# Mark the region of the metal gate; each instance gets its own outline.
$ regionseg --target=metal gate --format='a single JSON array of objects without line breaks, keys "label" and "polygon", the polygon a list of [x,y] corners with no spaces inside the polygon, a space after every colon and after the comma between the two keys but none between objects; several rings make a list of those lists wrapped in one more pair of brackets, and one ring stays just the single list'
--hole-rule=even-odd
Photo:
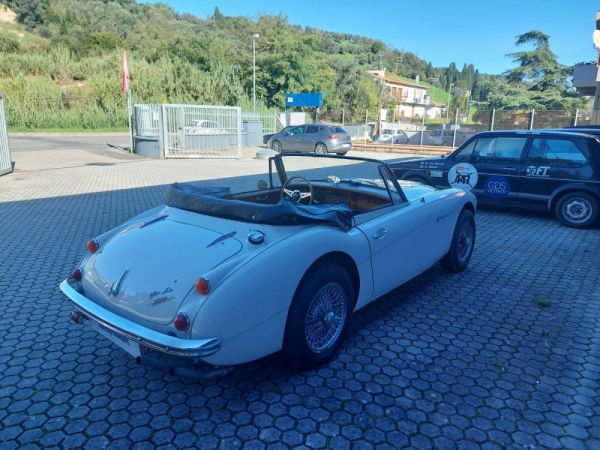
[{"label": "metal gate", "polygon": [[6,118],[4,108],[4,100],[2,94],[0,94],[0,175],[12,172],[12,163],[8,143],[7,129],[6,122]]},{"label": "metal gate", "polygon": [[242,145],[243,141],[242,130],[241,108],[237,107],[202,105],[169,105],[161,106],[162,123],[161,138],[165,158],[240,158],[242,154]]}]

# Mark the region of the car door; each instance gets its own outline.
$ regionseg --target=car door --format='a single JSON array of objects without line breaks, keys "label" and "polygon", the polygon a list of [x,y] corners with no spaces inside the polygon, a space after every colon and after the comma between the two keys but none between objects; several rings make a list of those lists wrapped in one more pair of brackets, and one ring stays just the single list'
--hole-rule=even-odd
[{"label": "car door", "polygon": [[420,254],[421,246],[426,238],[423,234],[421,209],[417,201],[409,202],[396,185],[385,173],[384,175],[394,201],[387,206],[355,216],[355,223],[368,240],[371,251],[373,278],[374,282],[373,293],[374,298],[386,293],[421,273],[429,267]]},{"label": "car door", "polygon": [[307,125],[305,133],[302,142],[302,146],[301,151],[314,151],[316,143],[320,140],[321,134],[321,127],[314,125]]},{"label": "car door", "polygon": [[305,131],[305,127],[306,126],[303,125],[292,128],[286,136],[282,140],[282,145],[284,150],[291,151],[300,151],[302,146],[302,142]]},{"label": "car door", "polygon": [[520,174],[521,160],[528,141],[528,137],[522,136],[499,135],[481,137],[470,142],[460,150],[448,158],[444,172],[443,178],[439,183],[466,190],[472,190],[482,201],[494,201],[513,202],[517,201],[521,178]]},{"label": "car door", "polygon": [[587,158],[583,150],[586,146],[586,139],[577,138],[540,136],[533,137],[526,156],[519,172],[523,180],[519,197],[519,201],[540,205],[546,205],[557,188],[569,182],[584,181],[591,179],[592,171]]}]

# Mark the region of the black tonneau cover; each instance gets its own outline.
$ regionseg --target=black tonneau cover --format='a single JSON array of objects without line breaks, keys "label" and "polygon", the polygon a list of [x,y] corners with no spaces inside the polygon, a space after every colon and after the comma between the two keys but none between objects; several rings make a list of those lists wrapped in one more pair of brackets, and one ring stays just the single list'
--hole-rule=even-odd
[{"label": "black tonneau cover", "polygon": [[308,206],[296,203],[286,197],[276,204],[262,204],[243,201],[230,198],[230,187],[209,187],[193,183],[175,183],[170,186],[165,197],[165,202],[168,206],[213,216],[236,220],[273,225],[296,225],[317,223],[328,224],[346,231],[351,229],[353,222],[352,210],[345,204],[329,204]]}]

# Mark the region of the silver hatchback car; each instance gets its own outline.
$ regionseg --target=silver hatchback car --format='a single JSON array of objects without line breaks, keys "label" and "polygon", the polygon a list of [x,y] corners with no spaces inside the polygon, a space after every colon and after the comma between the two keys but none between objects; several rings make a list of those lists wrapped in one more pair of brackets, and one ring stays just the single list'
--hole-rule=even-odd
[{"label": "silver hatchback car", "polygon": [[268,147],[279,153],[283,151],[306,152],[312,152],[319,154],[335,153],[341,155],[345,155],[352,147],[351,136],[342,127],[323,124],[307,124],[294,127],[288,127],[280,132],[271,136],[267,143]]}]

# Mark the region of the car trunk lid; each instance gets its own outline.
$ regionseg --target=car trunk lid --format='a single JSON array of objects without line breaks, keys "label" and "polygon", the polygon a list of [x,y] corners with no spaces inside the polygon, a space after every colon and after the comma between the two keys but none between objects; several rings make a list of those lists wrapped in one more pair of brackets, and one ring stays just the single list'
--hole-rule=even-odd
[{"label": "car trunk lid", "polygon": [[159,218],[138,226],[127,228],[102,245],[99,251],[91,256],[85,267],[82,285],[86,296],[103,306],[128,318],[137,318],[163,325],[171,322],[183,301],[199,277],[239,252],[242,246],[230,229],[222,232],[195,224]]}]

